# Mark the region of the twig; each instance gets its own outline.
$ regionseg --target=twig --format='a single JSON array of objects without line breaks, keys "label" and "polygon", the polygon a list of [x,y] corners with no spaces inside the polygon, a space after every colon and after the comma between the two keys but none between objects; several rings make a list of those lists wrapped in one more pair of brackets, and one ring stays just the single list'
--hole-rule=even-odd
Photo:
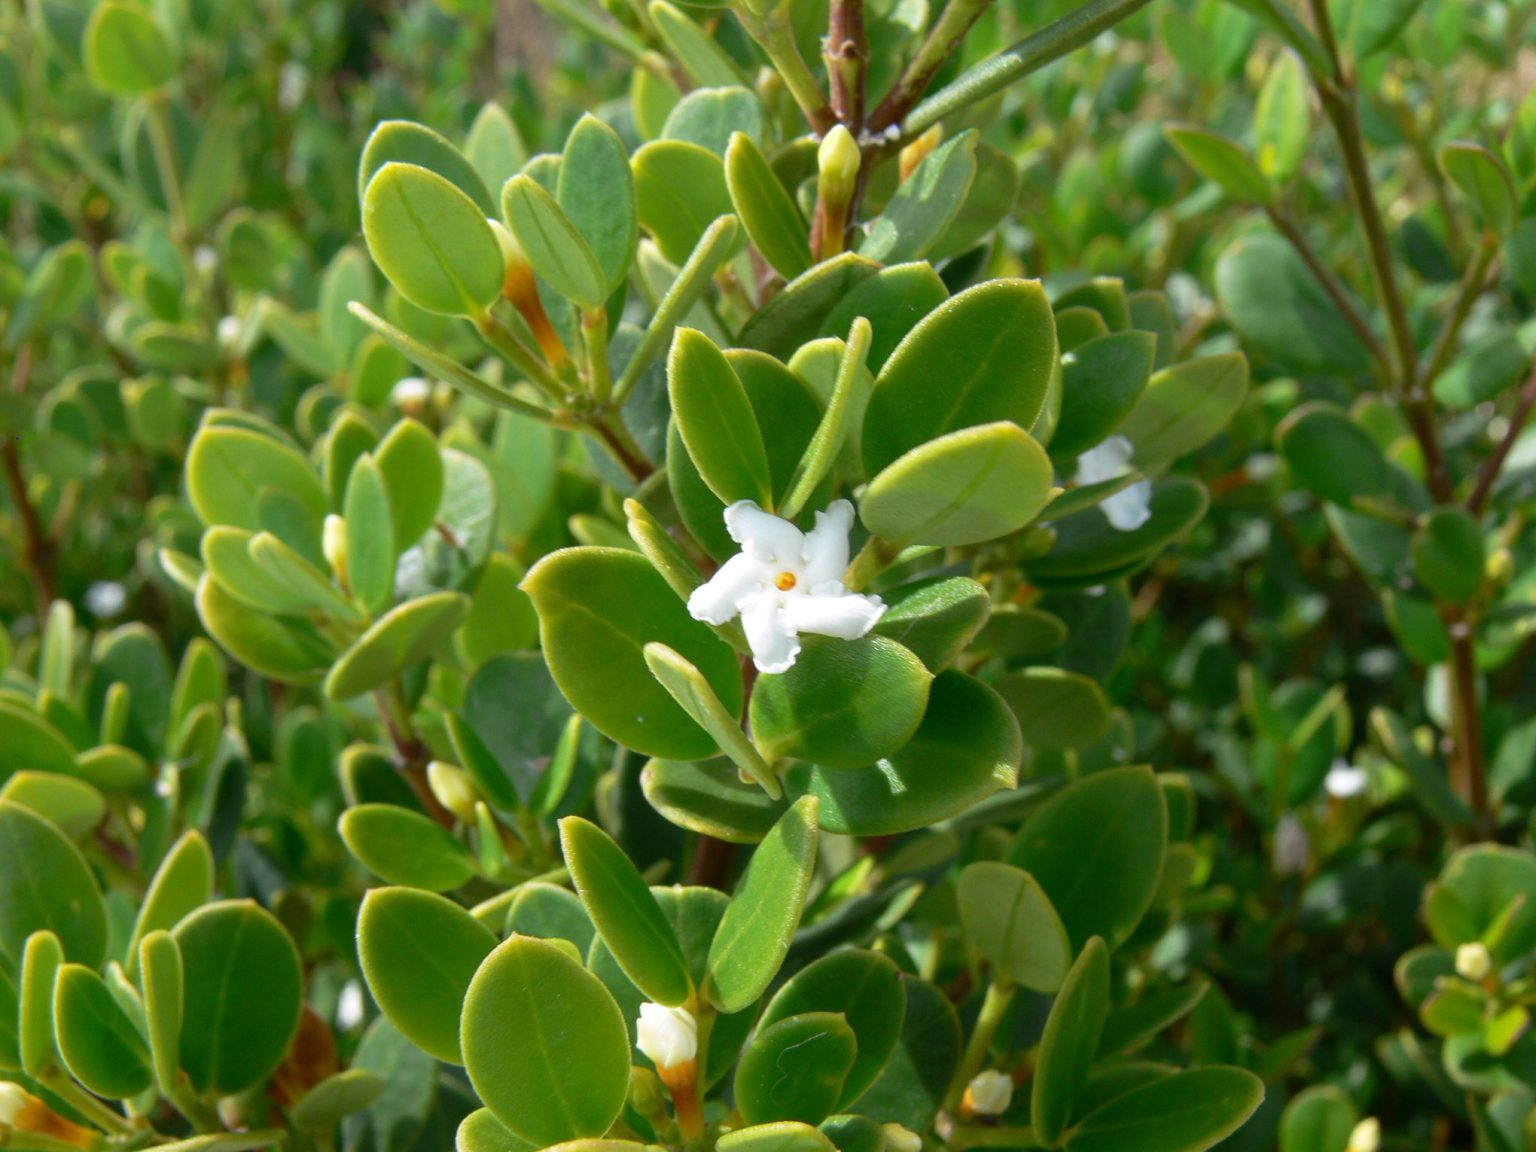
[{"label": "twig", "polygon": [[1532,412],[1536,405],[1536,373],[1533,373],[1523,387],[1511,416],[1509,428],[1493,452],[1484,462],[1478,474],[1474,488],[1467,502],[1468,511],[1474,516],[1480,516],[1485,508],[1504,465]]},{"label": "twig", "polygon": [[[40,622],[45,619],[57,592],[51,566],[54,545],[43,528],[29,495],[16,436],[6,435],[0,443],[0,455],[10,496],[21,524],[25,545],[26,563],[31,575],[37,602],[37,617]],[[32,352],[30,345],[23,345],[19,351],[13,370],[11,384],[13,393],[20,395],[25,391],[31,370]]]},{"label": "twig", "polygon": [[831,0],[829,16],[829,32],[822,48],[830,82],[832,108],[839,121],[859,138],[864,125],[865,81],[869,50],[863,15],[863,0]]},{"label": "twig", "polygon": [[1375,361],[1384,368],[1389,367],[1389,353],[1349,296],[1344,286],[1322,261],[1293,218],[1282,206],[1266,205],[1265,210],[1270,220],[1290,243]]},{"label": "twig", "polygon": [[1489,279],[1488,273],[1498,249],[1498,238],[1491,232],[1484,235],[1474,259],[1464,277],[1454,305],[1435,341],[1423,379],[1425,388],[1430,387],[1444,371],[1456,349],[1456,344],[1462,328],[1474,304],[1487,288]]}]

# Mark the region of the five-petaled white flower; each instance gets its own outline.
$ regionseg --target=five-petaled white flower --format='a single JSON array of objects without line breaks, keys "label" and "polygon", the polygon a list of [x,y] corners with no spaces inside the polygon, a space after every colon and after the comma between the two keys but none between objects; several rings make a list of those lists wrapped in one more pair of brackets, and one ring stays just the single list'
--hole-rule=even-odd
[{"label": "five-petaled white flower", "polygon": [[692,1062],[697,1054],[697,1023],[690,1012],[680,1007],[667,1007],[650,1002],[641,1004],[636,1027],[638,1049],[653,1062],[659,1070],[681,1067]]},{"label": "five-petaled white flower", "polygon": [[[1112,436],[1078,457],[1075,483],[1085,486],[1119,478],[1131,471],[1134,447],[1124,436]],[[1102,500],[1098,505],[1113,527],[1121,531],[1132,531],[1142,526],[1151,517],[1150,506],[1151,482],[1142,479]]]},{"label": "five-petaled white flower", "polygon": [[756,667],[763,673],[782,673],[791,667],[800,652],[800,634],[816,634],[851,640],[865,636],[885,612],[885,606],[878,597],[850,592],[841,581],[849,562],[848,536],[855,510],[847,500],[839,500],[816,514],[813,530],[803,533],[789,521],[763,511],[754,501],[741,500],[725,509],[725,522],[732,539],[742,545],[742,552],[728,560],[707,583],[694,590],[687,603],[693,617],[718,627],[739,614]]},{"label": "five-petaled white flower", "polygon": [[997,1070],[987,1070],[979,1073],[969,1081],[964,1094],[964,1103],[970,1111],[978,1115],[999,1115],[1007,1111],[1012,1101],[1014,1087],[1012,1079],[1005,1073]]}]

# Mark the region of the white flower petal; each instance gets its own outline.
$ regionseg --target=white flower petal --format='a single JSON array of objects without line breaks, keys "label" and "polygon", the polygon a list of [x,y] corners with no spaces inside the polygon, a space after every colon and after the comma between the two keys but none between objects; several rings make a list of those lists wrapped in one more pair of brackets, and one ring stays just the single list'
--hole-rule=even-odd
[{"label": "white flower petal", "polygon": [[1099,505],[1111,525],[1119,531],[1134,531],[1146,523],[1151,517],[1150,507],[1151,485],[1149,481],[1141,480],[1105,499]]},{"label": "white flower petal", "polygon": [[1134,449],[1129,439],[1122,436],[1112,436],[1078,457],[1077,464],[1076,482],[1080,485],[1087,485],[1117,478],[1130,472]]},{"label": "white flower petal", "polygon": [[764,562],[798,567],[804,543],[804,535],[791,522],[764,512],[754,501],[742,500],[727,507],[724,514],[726,527],[732,539],[742,545],[744,552]]},{"label": "white flower petal", "polygon": [[714,625],[722,625],[737,615],[740,602],[773,580],[775,573],[760,561],[743,552],[731,558],[704,584],[694,590],[687,602],[689,612],[696,619]]},{"label": "white flower petal", "polygon": [[786,625],[781,610],[783,598],[775,592],[759,592],[742,600],[740,606],[743,628],[757,668],[760,672],[771,674],[787,671],[793,664],[801,649],[798,635]]},{"label": "white flower petal", "polygon": [[815,595],[787,598],[782,612],[785,627],[797,633],[808,633],[850,640],[865,636],[885,612],[886,606],[877,597],[846,593],[842,595]]},{"label": "white flower petal", "polygon": [[691,1013],[680,1007],[667,1007],[652,1003],[642,1003],[636,1024],[637,1048],[660,1069],[676,1067],[693,1061],[697,1053],[697,1023]]},{"label": "white flower petal", "polygon": [[813,586],[832,581],[840,581],[849,564],[849,546],[848,535],[853,522],[854,512],[852,504],[846,500],[834,501],[826,510],[816,512],[814,529],[805,534],[802,555],[804,563],[804,578],[807,584]]}]

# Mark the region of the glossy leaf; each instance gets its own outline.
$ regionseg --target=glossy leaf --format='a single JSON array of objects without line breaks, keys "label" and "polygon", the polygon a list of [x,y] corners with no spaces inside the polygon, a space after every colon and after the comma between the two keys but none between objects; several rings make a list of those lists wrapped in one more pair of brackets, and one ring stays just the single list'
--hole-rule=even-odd
[{"label": "glossy leaf", "polygon": [[1055,1146],[1074,1117],[1075,1107],[1093,1063],[1110,1005],[1110,955],[1101,938],[1091,937],[1062,984],[1048,1016],[1039,1051],[1031,1099],[1031,1116],[1034,1127],[1047,1145]]},{"label": "glossy leaf", "polygon": [[747,1124],[789,1120],[817,1124],[831,1114],[843,1092],[844,1083],[857,1058],[857,1043],[852,1029],[840,1014],[821,1011],[789,1016],[763,1024],[743,1052],[735,1076],[733,1095]]},{"label": "glossy leaf", "polygon": [[1049,993],[1058,990],[1071,962],[1070,944],[1060,918],[1035,879],[1022,869],[996,861],[983,861],[966,866],[956,881],[960,918],[968,944],[995,968],[995,978],[1036,991]]},{"label": "glossy leaf", "polygon": [[433,891],[446,891],[464,885],[476,872],[470,853],[447,830],[420,813],[387,804],[363,804],[349,809],[340,820],[339,831],[349,851],[372,872],[391,883],[408,885]]},{"label": "glossy leaf", "polygon": [[72,1075],[96,1095],[109,1098],[129,1098],[148,1088],[153,1081],[148,1048],[102,978],[91,969],[78,964],[65,964],[59,969],[54,986],[54,1020],[59,1051]]},{"label": "glossy leaf", "polygon": [[51,931],[61,943],[65,959],[96,968],[103,959],[107,938],[106,917],[97,883],[80,851],[55,827],[29,809],[8,801],[0,801],[0,956],[13,971],[20,959],[28,937],[37,930]]},{"label": "glossy leaf", "polygon": [[1065,1152],[1205,1152],[1237,1129],[1258,1107],[1264,1097],[1263,1083],[1251,1073],[1237,1068],[1201,1068],[1174,1074],[1133,1090],[1106,1103],[1085,1117],[1068,1138]]},{"label": "glossy leaf", "polygon": [[746,392],[727,359],[705,335],[691,328],[680,328],[674,338],[668,365],[668,389],[674,419],[693,463],[712,492],[726,505],[739,500],[753,500],[762,508],[771,508],[773,501],[767,454],[759,426]]}]

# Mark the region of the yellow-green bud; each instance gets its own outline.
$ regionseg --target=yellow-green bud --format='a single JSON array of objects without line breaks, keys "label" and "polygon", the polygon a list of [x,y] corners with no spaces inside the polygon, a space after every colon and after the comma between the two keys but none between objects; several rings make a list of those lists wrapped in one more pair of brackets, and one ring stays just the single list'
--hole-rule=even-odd
[{"label": "yellow-green bud", "polygon": [[845,126],[838,124],[826,133],[818,149],[818,166],[819,172],[818,191],[821,198],[845,205],[851,198],[855,189],[861,162],[861,150],[854,136]]},{"label": "yellow-green bud", "polygon": [[1381,1128],[1379,1120],[1373,1116],[1360,1121],[1352,1130],[1347,1147],[1347,1152],[1377,1152],[1380,1146]]},{"label": "yellow-green bud", "polygon": [[1462,978],[1475,982],[1481,982],[1489,976],[1493,967],[1492,958],[1488,948],[1479,941],[1459,945],[1455,954],[1455,970]]},{"label": "yellow-green bud", "polygon": [[433,761],[428,764],[427,773],[428,784],[437,800],[464,823],[472,823],[475,818],[475,806],[478,796],[471,780],[461,769],[440,761]]},{"label": "yellow-green bud", "polygon": [[347,569],[346,522],[340,515],[328,514],[323,522],[322,541],[322,551],[336,579],[342,584],[346,583]]}]

